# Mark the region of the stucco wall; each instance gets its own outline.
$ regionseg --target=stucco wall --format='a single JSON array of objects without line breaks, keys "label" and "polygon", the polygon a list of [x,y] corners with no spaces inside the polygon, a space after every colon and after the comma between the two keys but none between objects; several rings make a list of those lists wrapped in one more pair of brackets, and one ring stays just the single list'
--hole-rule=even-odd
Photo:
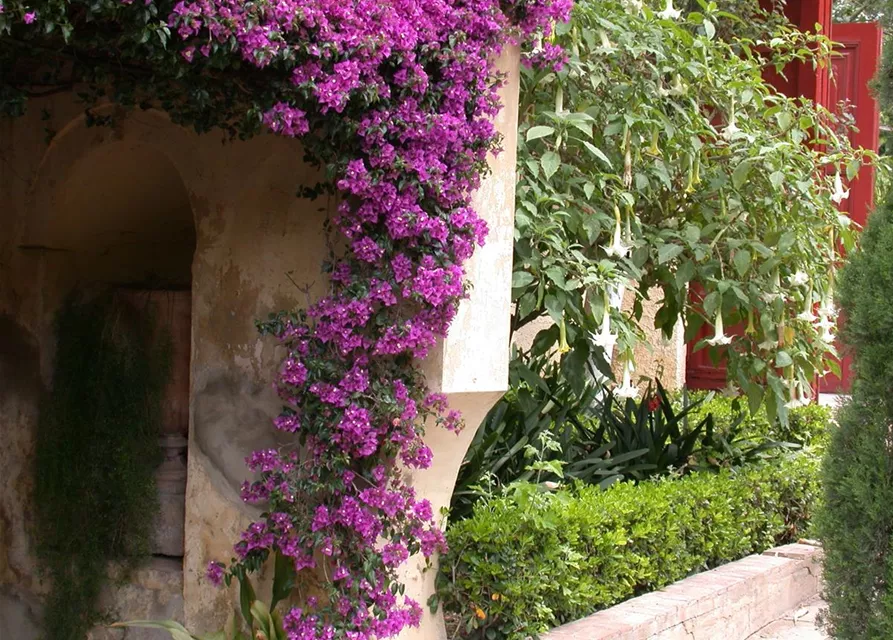
[{"label": "stucco wall", "polygon": [[[191,260],[193,307],[189,463],[184,584],[187,621],[201,629],[216,622],[230,603],[229,595],[203,585],[203,569],[209,559],[229,559],[233,542],[251,514],[238,498],[238,488],[247,473],[242,459],[251,449],[276,444],[269,421],[278,404],[270,385],[277,361],[274,344],[257,336],[254,319],[305,301],[291,280],[310,285],[310,295],[320,294],[326,284],[318,274],[325,247],[321,231],[327,204],[295,198],[296,186],[315,180],[315,170],[302,164],[299,144],[271,137],[222,146],[220,136],[199,137],[173,125],[161,113],[143,112],[120,118],[115,128],[87,128],[75,105],[61,99],[47,105],[54,118],[47,124],[59,132],[50,145],[45,144],[39,104],[24,119],[0,124],[2,169],[0,223],[5,231],[0,249],[0,316],[9,327],[17,367],[14,376],[3,370],[0,422],[6,440],[0,449],[5,477],[0,516],[5,523],[0,542],[0,594],[29,606],[15,605],[33,619],[41,586],[37,577],[26,530],[33,426],[37,415],[35,388],[52,380],[53,315],[69,290],[95,281],[114,282],[141,280],[148,265],[172,265],[171,272],[182,272],[182,247],[170,244],[152,253],[152,238],[142,238],[117,251],[113,247],[101,255],[70,236],[79,219],[90,225],[98,209],[108,217],[134,218],[154,192],[128,180],[133,200],[99,188],[103,181],[122,182],[115,169],[135,162],[156,178],[156,190],[169,194],[181,187],[187,195],[195,225],[195,252]],[[106,168],[98,181],[83,178],[83,165]],[[6,378],[21,377],[28,393],[9,388]],[[158,217],[165,217],[169,203],[157,196]],[[162,156],[176,172],[174,180],[158,156]],[[35,376],[20,376],[20,367],[34,369]],[[108,201],[118,202],[120,211],[108,210]],[[3,613],[7,621],[26,615]],[[69,233],[55,233],[57,221]],[[17,628],[16,638],[29,637]]]},{"label": "stucco wall", "polygon": [[[67,294],[76,287],[95,282],[140,281],[161,264],[169,266],[156,275],[169,282],[184,277],[184,243],[172,243],[164,232],[182,222],[182,211],[171,213],[169,222],[127,243],[128,220],[144,230],[154,207],[162,215],[178,207],[163,196],[182,189],[194,220],[194,254],[191,261],[192,323],[190,426],[183,589],[185,622],[202,632],[221,624],[232,602],[231,595],[207,585],[202,576],[208,560],[229,560],[233,543],[253,514],[237,497],[247,472],[243,460],[250,451],[278,443],[270,422],[280,404],[270,386],[280,357],[273,342],[258,336],[253,322],[273,311],[302,305],[326,289],[319,265],[327,249],[321,226],[332,204],[296,198],[297,185],[315,183],[315,170],[301,162],[300,144],[268,136],[224,145],[219,135],[196,136],[155,112],[124,113],[108,107],[116,117],[115,127],[87,127],[79,107],[66,96],[30,106],[28,115],[15,121],[0,120],[0,277],[0,459],[0,636],[26,640],[35,638],[40,596],[45,590],[37,574],[27,530],[29,520],[30,464],[39,393],[52,380],[53,316]],[[422,495],[430,496],[436,508],[447,503],[465,448],[481,418],[506,385],[518,64],[518,52],[512,49],[500,63],[510,75],[502,94],[508,106],[499,120],[505,150],[475,201],[492,229],[489,243],[469,268],[475,286],[442,350],[427,364],[433,387],[449,394],[452,405],[465,411],[470,428],[462,435],[431,433],[436,467],[414,479]],[[414,562],[406,574],[412,592],[425,602],[433,575],[421,576]],[[431,639],[443,635],[442,621],[427,615],[424,628],[412,637]],[[97,248],[76,234],[88,225],[99,225],[107,235]],[[50,144],[45,143],[45,126],[58,132]],[[145,167],[150,176],[125,172],[125,168]],[[39,116],[44,106],[52,116],[46,123]]]}]

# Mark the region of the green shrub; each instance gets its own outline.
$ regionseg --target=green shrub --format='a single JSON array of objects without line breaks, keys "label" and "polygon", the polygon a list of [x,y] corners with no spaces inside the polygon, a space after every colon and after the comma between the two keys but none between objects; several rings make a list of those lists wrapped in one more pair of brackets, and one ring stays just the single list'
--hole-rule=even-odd
[{"label": "green shrub", "polygon": [[839,301],[848,318],[843,330],[844,343],[853,351],[856,375],[851,401],[840,413],[837,427],[833,429],[823,465],[824,507],[818,519],[818,532],[824,542],[826,591],[829,608],[828,620],[834,638],[867,640],[893,638],[893,462],[893,396],[893,207],[892,199],[870,217],[860,248],[842,271]]},{"label": "green shrub", "polygon": [[478,503],[471,518],[453,523],[447,533],[451,551],[442,558],[438,595],[450,617],[458,624],[464,637],[519,640],[644,592],[657,589],[690,574],[795,539],[807,525],[818,490],[816,460],[801,454],[738,472],[702,473],[635,484],[621,482],[604,491],[587,485],[550,492],[528,483],[513,484],[503,495]]}]

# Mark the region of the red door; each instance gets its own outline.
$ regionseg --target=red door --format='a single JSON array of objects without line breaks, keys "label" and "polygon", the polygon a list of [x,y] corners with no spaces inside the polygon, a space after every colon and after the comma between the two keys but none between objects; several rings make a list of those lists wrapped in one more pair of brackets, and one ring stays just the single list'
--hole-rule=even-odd
[{"label": "red door", "polygon": [[[839,23],[833,25],[832,39],[839,44],[838,54],[833,61],[833,79],[830,92],[830,105],[836,110],[841,103],[847,104],[855,119],[857,130],[851,133],[850,138],[854,146],[877,151],[879,144],[879,112],[877,103],[870,91],[869,84],[876,74],[881,50],[881,31],[878,23]],[[846,212],[855,223],[863,227],[874,204],[874,166],[864,166],[849,186],[850,197],[841,203],[841,210]],[[819,391],[825,393],[845,393],[849,391],[852,379],[851,358],[845,355],[841,362],[842,380],[832,375],[822,378],[818,385]]]},{"label": "red door", "polygon": [[[823,69],[813,69],[811,65],[798,64],[786,69],[784,77],[769,70],[765,73],[766,79],[785,95],[802,95],[834,110],[841,101],[847,102],[853,114],[858,130],[850,134],[853,145],[873,150],[878,150],[879,122],[878,107],[870,92],[869,85],[877,70],[881,47],[881,31],[877,23],[834,24],[829,37],[839,44],[838,54],[832,62],[833,78]],[[693,351],[694,345],[712,332],[712,328],[706,324],[687,347],[686,384],[691,389],[718,389],[726,384],[726,371],[722,364],[714,365],[709,358],[707,349]],[[865,166],[850,186],[850,196],[841,207],[859,225],[863,226],[873,205],[874,183],[874,167]],[[803,31],[815,31],[815,24],[830,25],[831,0],[790,0],[785,6],[786,16]],[[818,388],[821,393],[837,393],[849,391],[851,379],[850,359],[845,356],[841,363],[843,381],[834,376],[827,376],[819,381]],[[760,0],[764,8],[773,4],[773,0]]]}]

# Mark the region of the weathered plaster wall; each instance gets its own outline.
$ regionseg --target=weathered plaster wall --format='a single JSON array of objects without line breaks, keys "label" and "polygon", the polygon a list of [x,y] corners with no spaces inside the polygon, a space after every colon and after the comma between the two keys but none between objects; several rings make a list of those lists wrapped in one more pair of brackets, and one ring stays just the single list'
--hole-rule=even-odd
[{"label": "weathered plaster wall", "polygon": [[[229,560],[233,543],[253,514],[237,497],[246,474],[243,459],[253,449],[277,445],[277,436],[269,422],[279,409],[271,384],[280,355],[272,341],[258,337],[253,322],[272,311],[300,306],[326,289],[319,267],[327,247],[321,227],[332,203],[297,199],[296,187],[316,181],[314,169],[302,163],[299,144],[270,136],[222,146],[219,135],[196,136],[155,112],[122,113],[109,106],[117,121],[113,128],[88,128],[77,104],[62,97],[32,107],[23,119],[0,122],[0,276],[0,469],[0,638],[34,639],[40,596],[46,589],[38,577],[27,532],[31,456],[40,389],[52,380],[53,316],[70,290],[95,282],[143,282],[154,273],[162,281],[175,282],[191,268],[192,308],[191,392],[185,551],[181,601],[164,595],[180,584],[170,566],[147,568],[131,586],[106,597],[107,604],[125,605],[124,617],[183,612],[187,625],[201,632],[221,625],[233,601],[231,595],[207,585],[202,575],[208,560]],[[458,468],[474,429],[507,384],[508,325],[519,53],[512,49],[500,62],[511,77],[502,92],[508,107],[498,121],[506,151],[492,163],[494,171],[475,200],[491,227],[490,242],[469,267],[474,287],[441,351],[427,364],[433,387],[449,394],[451,405],[464,411],[470,427],[461,435],[430,432],[436,467],[415,477],[420,494],[431,498],[436,509],[448,503]],[[434,578],[412,565],[407,575],[411,591],[424,603]],[[444,636],[442,621],[427,614],[423,629],[407,636],[427,639]],[[183,195],[194,219],[194,233],[183,225]],[[58,132],[49,146],[45,141],[45,126]],[[52,116],[48,123],[39,118],[45,105]],[[195,243],[191,264],[183,253]]]},{"label": "weathered plaster wall", "polygon": [[[48,105],[58,134],[50,145],[45,144],[39,104],[24,119],[0,123],[0,227],[0,318],[3,330],[0,363],[0,425],[5,439],[0,451],[4,475],[0,499],[0,620],[17,629],[11,637],[28,639],[22,620],[34,621],[41,592],[27,534],[30,458],[39,387],[52,379],[53,317],[65,295],[75,287],[93,282],[143,281],[154,276],[165,282],[182,280],[186,250],[186,282],[191,271],[193,295],[192,388],[185,568],[182,580],[187,622],[203,629],[220,620],[231,601],[227,595],[203,584],[203,569],[209,559],[229,559],[233,542],[251,514],[238,498],[238,488],[246,474],[243,457],[254,448],[276,444],[269,420],[278,404],[270,385],[277,361],[274,344],[257,336],[253,320],[306,301],[291,281],[310,285],[310,295],[320,294],[326,284],[318,274],[325,247],[321,229],[327,204],[295,198],[297,185],[315,181],[315,170],[303,164],[299,144],[272,137],[223,146],[218,136],[198,137],[170,123],[164,115],[145,111],[121,118],[115,128],[87,128],[76,106],[61,99]],[[176,202],[178,188],[186,195],[195,223],[185,228]],[[134,605],[145,605],[145,590],[119,594]],[[141,574],[140,583],[167,588],[173,577],[160,580]],[[113,184],[102,190],[103,179]]]}]

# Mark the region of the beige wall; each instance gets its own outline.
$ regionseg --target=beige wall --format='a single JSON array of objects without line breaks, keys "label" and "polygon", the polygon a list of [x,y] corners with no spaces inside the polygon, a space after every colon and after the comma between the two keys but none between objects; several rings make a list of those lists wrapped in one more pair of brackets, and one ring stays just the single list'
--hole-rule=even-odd
[{"label": "beige wall", "polygon": [[[53,317],[68,291],[91,282],[140,282],[152,276],[170,284],[191,277],[193,300],[190,425],[183,594],[186,624],[202,632],[220,624],[232,602],[229,595],[204,583],[203,572],[208,560],[228,560],[240,532],[254,514],[237,496],[247,472],[242,459],[253,450],[278,443],[270,421],[280,405],[270,386],[280,357],[273,342],[258,336],[253,322],[276,310],[304,305],[308,297],[292,284],[308,285],[311,298],[324,292],[326,284],[319,267],[326,248],[321,226],[331,203],[296,198],[296,186],[315,182],[315,171],[301,162],[302,152],[298,143],[268,136],[222,146],[220,134],[197,137],[156,112],[116,113],[116,126],[88,128],[77,105],[63,97],[31,106],[25,118],[0,121],[0,354],[0,468],[4,469],[0,494],[0,636],[26,640],[34,638],[40,595],[46,590],[38,578],[28,535],[31,455],[39,394],[52,378]],[[438,354],[426,365],[434,388],[448,393],[452,405],[465,411],[469,427],[463,434],[429,433],[436,465],[413,481],[437,508],[448,503],[461,459],[479,421],[507,385],[507,351],[517,104],[518,52],[513,49],[500,63],[511,76],[502,93],[508,107],[499,118],[505,149],[475,200],[491,227],[490,241],[469,266],[474,288]],[[411,591],[424,603],[434,578],[413,561],[406,575]],[[426,615],[424,630],[406,636],[429,639],[443,636],[442,620]],[[48,146],[43,138],[45,125],[59,132]],[[39,119],[43,105],[51,112],[49,123]],[[194,221],[194,239],[189,228],[189,209]]]}]

